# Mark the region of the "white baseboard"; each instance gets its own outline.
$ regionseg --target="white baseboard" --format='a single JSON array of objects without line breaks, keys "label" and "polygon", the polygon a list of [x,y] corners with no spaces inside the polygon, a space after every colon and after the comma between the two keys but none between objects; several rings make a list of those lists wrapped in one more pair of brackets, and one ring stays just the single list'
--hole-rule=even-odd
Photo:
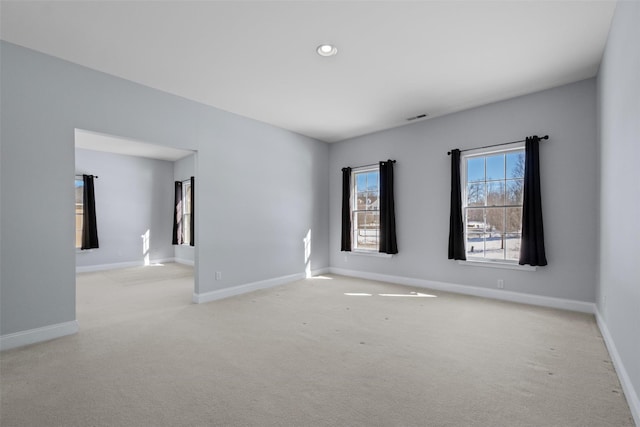
[{"label": "white baseboard", "polygon": [[193,302],[199,304],[209,302],[243,294],[257,290],[269,288],[293,282],[305,278],[304,272],[291,275],[240,285],[203,293],[198,294],[194,293],[193,296]]},{"label": "white baseboard", "polygon": [[[230,287],[208,292],[198,294],[194,293],[192,299],[194,303],[200,304],[231,297],[251,292],[256,290],[269,288],[282,285],[304,279],[306,276],[304,272],[295,274],[259,281],[241,285]],[[311,272],[312,276],[314,276],[329,273],[330,269],[326,268],[318,269]]]},{"label": "white baseboard", "polygon": [[330,273],[330,268],[328,267],[324,268],[322,268],[320,269],[314,270],[311,272],[312,276],[317,276]]},{"label": "white baseboard", "polygon": [[185,265],[194,266],[195,264],[194,260],[183,259],[179,258],[176,257],[174,260],[175,263],[177,263]]},{"label": "white baseboard", "polygon": [[[118,269],[136,267],[145,265],[144,260],[137,260],[139,261],[121,262],[117,263],[103,264],[87,266],[76,266],[76,273],[94,272],[99,271]],[[159,264],[173,262],[178,262],[175,258],[171,257],[172,258],[165,258],[153,260],[150,261],[151,264]]]},{"label": "white baseboard", "polygon": [[52,325],[4,335],[0,336],[0,351],[6,350],[27,345],[49,340],[77,333],[79,329],[77,320]]},{"label": "white baseboard", "polygon": [[495,299],[534,305],[568,310],[594,314],[595,312],[595,304],[588,302],[527,294],[496,289],[483,288],[465,285],[405,277],[379,274],[331,267],[330,272],[335,274],[366,279],[400,284],[417,287]]},{"label": "white baseboard", "polygon": [[627,371],[617,350],[617,348],[605,322],[604,319],[596,307],[595,314],[596,320],[612,360],[629,406],[636,425],[640,427],[640,400],[636,391],[628,375]]}]

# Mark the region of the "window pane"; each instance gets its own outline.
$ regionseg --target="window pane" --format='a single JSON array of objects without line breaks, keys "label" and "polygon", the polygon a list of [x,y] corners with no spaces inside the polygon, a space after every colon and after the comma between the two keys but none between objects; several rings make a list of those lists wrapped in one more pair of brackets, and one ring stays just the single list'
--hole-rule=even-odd
[{"label": "window pane", "polygon": [[182,227],[184,239],[183,237],[183,244],[185,245],[189,245],[190,243],[190,231],[191,215],[189,214],[184,214],[183,219],[183,225]]},{"label": "window pane", "polygon": [[369,171],[354,172],[355,191],[353,225],[353,249],[378,250],[379,221],[379,171],[375,170],[367,170]]},{"label": "window pane", "polygon": [[470,182],[478,181],[482,181],[485,179],[484,162],[484,157],[479,157],[475,158],[471,158],[467,159],[467,180]]},{"label": "window pane", "polygon": [[485,184],[481,182],[476,182],[468,184],[467,191],[467,206],[485,206]]},{"label": "window pane", "polygon": [[466,259],[480,259],[484,258],[484,233],[471,232],[467,235],[466,248]]},{"label": "window pane", "polygon": [[506,204],[511,205],[522,205],[523,195],[523,180],[520,179],[516,180],[507,180],[506,183],[507,187],[506,192]]},{"label": "window pane", "polygon": [[487,184],[488,191],[487,196],[487,206],[500,206],[504,205],[505,201],[505,187],[504,182],[491,182]]},{"label": "window pane", "polygon": [[83,180],[80,180],[76,179],[75,182],[75,200],[76,204],[82,204],[83,202],[83,186],[84,188]]},{"label": "window pane", "polygon": [[507,178],[524,178],[524,163],[525,157],[524,152],[520,151],[520,152],[511,153],[507,154],[506,158]]},{"label": "window pane", "polygon": [[502,233],[505,229],[504,219],[505,219],[505,208],[487,208],[486,213],[487,231],[494,234],[497,233]]},{"label": "window pane", "polygon": [[505,179],[505,154],[499,154],[486,157],[486,172],[487,180]]},{"label": "window pane", "polygon": [[486,209],[487,227],[488,232],[485,239],[485,258],[496,259],[504,259],[504,232],[503,234],[504,226],[504,215],[505,211],[504,208],[490,208]]},{"label": "window pane", "polygon": [[191,186],[192,185],[189,184],[185,185],[185,193],[184,197],[185,201],[185,214],[191,213]]},{"label": "window pane", "polygon": [[466,217],[467,231],[470,232],[475,232],[473,231],[481,232],[485,231],[484,213],[484,209],[476,209],[469,208],[467,211],[467,219]]},{"label": "window pane", "polygon": [[378,250],[379,220],[379,212],[370,211],[368,212],[360,212],[356,213],[355,230],[356,240],[355,238],[356,248],[361,249]]},{"label": "window pane", "polygon": [[358,192],[366,190],[366,174],[358,173],[356,175],[355,173],[356,181],[355,179],[356,183],[357,190]]},{"label": "window pane", "polygon": [[467,173],[465,209],[467,258],[480,258],[498,260],[517,260],[519,256],[523,191],[524,157],[524,150],[489,154],[485,158],[481,156],[466,158]]},{"label": "window pane", "polygon": [[83,218],[83,195],[84,183],[82,179],[75,179],[75,238],[75,248],[82,248],[82,240]]},{"label": "window pane", "polygon": [[366,210],[376,210],[378,209],[378,205],[377,200],[378,200],[377,193],[375,192],[370,191],[366,193]]},{"label": "window pane", "polygon": [[506,260],[518,261],[519,259],[521,240],[521,236],[518,234],[514,234],[507,237],[506,242]]},{"label": "window pane", "polygon": [[367,193],[365,192],[358,192],[356,198],[357,196],[356,205],[356,210],[365,210],[366,208]]},{"label": "window pane", "polygon": [[479,258],[484,258],[484,240],[486,229],[484,217],[485,213],[485,209],[470,209],[472,208],[466,210],[466,223],[467,227],[466,240],[466,254],[468,259]]},{"label": "window pane", "polygon": [[517,234],[521,233],[522,225],[522,208],[506,208],[506,225],[507,227],[506,232],[510,234],[513,233],[517,233]]},{"label": "window pane", "polygon": [[375,171],[376,172],[370,172],[366,174],[367,176],[367,190],[376,192],[378,191],[379,181],[379,172]]}]

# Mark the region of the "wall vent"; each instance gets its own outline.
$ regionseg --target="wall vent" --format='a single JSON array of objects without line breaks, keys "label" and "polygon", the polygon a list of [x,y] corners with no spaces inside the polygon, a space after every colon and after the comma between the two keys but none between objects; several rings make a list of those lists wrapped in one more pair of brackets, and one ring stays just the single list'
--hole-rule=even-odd
[{"label": "wall vent", "polygon": [[428,114],[421,114],[419,115],[407,118],[406,120],[409,121],[413,121],[415,120],[424,118],[428,116]]}]

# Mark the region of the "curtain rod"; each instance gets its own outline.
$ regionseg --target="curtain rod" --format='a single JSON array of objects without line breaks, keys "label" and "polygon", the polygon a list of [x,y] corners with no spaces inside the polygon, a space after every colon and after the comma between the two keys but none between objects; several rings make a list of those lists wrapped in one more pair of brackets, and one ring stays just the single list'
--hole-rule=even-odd
[{"label": "curtain rod", "polygon": [[[75,174],[75,177],[81,177],[84,175],[82,174]],[[97,179],[100,177],[96,175],[95,176],[93,175],[89,175],[92,176]]]},{"label": "curtain rod", "polygon": [[[375,166],[379,166],[379,163],[374,163],[376,164],[371,164],[356,166],[350,168],[355,169],[361,168]],[[396,163],[396,160],[392,160],[390,159],[386,161],[388,162],[389,161],[393,163]],[[344,171],[345,168],[341,169]]]},{"label": "curtain rod", "polygon": [[[468,149],[460,150],[460,152],[472,151],[473,150],[492,147],[505,145],[517,143],[521,142],[525,142],[527,140],[518,140],[520,141],[515,141],[497,144],[483,146],[470,149]],[[546,135],[542,137],[539,137],[539,140],[545,140],[549,139],[549,135]],[[450,155],[452,151],[450,151],[446,153],[448,154],[446,155]]]}]

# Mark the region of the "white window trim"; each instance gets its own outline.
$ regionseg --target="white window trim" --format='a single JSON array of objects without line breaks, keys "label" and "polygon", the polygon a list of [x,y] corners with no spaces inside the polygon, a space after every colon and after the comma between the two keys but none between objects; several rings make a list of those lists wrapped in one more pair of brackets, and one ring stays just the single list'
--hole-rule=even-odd
[{"label": "white window trim", "polygon": [[[81,175],[76,174],[74,181],[74,190],[75,188],[75,184],[76,182],[80,182],[82,183],[82,187],[84,187],[84,181]],[[79,246],[75,246],[74,242],[74,247],[75,247],[76,253],[83,253],[91,251],[89,250],[82,250],[81,248],[82,244]],[[74,210],[75,212],[75,207],[77,203],[74,203]],[[78,219],[74,217],[74,221]],[[77,232],[77,231],[74,226],[74,230]],[[83,197],[83,204],[84,202],[84,195]],[[77,234],[75,236],[76,240],[77,238]],[[77,177],[81,176],[80,177],[80,178]],[[84,208],[83,211],[84,213]]]},{"label": "white window trim", "polygon": [[348,251],[344,252],[344,253],[348,255],[365,256],[371,257],[386,258],[390,258],[394,255],[385,253],[377,252],[374,250],[369,250],[357,249],[349,252]]},{"label": "white window trim", "polygon": [[[187,183],[190,187],[191,185],[191,179],[189,178],[190,179],[182,180],[182,195],[183,199],[182,204],[183,208],[182,209],[182,214],[183,220],[186,215],[190,215],[189,216],[190,222],[192,219],[192,213],[188,213],[188,214],[185,212],[186,206],[186,200],[187,194],[186,187]],[[191,247],[190,242],[185,239],[179,246],[186,247]],[[193,189],[190,190],[193,191]],[[184,230],[183,233],[184,235]]]},{"label": "white window trim", "polygon": [[357,244],[354,226],[353,219],[353,215],[355,211],[355,201],[354,197],[357,197],[355,174],[359,173],[375,171],[379,172],[379,165],[371,165],[354,168],[352,168],[351,175],[350,203],[352,230],[351,228],[352,238],[352,249],[350,253],[358,255],[378,257],[391,257],[391,254],[387,254],[378,252],[378,249],[371,249],[355,248],[354,245]]},{"label": "white window trim", "polygon": [[527,265],[521,265],[514,262],[503,261],[489,260],[475,260],[459,260],[458,264],[466,266],[478,267],[482,267],[502,269],[518,270],[523,271],[536,271],[538,267]]},{"label": "white window trim", "polygon": [[[461,189],[463,213],[466,207],[467,193],[467,170],[465,160],[471,157],[483,157],[498,153],[503,153],[511,151],[519,151],[525,148],[525,142],[519,142],[492,148],[480,148],[466,151],[460,155],[461,179],[461,185],[465,185]],[[474,259],[470,260],[458,260],[459,265],[484,267],[528,271],[535,271],[537,267],[528,265],[520,265],[515,261],[488,259]],[[465,255],[466,253],[466,228],[465,215],[463,215],[463,230],[465,230]]]}]

